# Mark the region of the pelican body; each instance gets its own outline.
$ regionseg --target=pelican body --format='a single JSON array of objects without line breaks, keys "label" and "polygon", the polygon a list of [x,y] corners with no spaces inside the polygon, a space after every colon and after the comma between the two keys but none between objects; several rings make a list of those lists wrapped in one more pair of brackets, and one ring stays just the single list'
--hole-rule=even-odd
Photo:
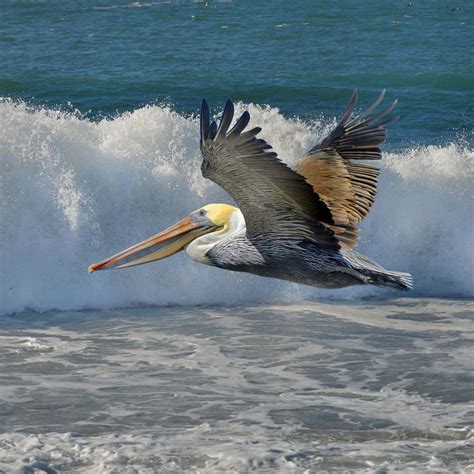
[{"label": "pelican body", "polygon": [[201,138],[200,143],[203,159],[201,169],[204,177],[212,180],[227,191],[240,208],[225,204],[211,204],[204,206],[164,231],[119,253],[89,267],[89,271],[135,266],[168,257],[184,249],[191,258],[197,262],[229,270],[249,273],[324,288],[339,288],[354,285],[369,284],[403,290],[412,289],[411,276],[407,273],[390,271],[354,250],[358,237],[358,223],[365,217],[374,201],[378,172],[377,167],[357,161],[381,159],[381,149],[377,146],[385,141],[387,125],[399,117],[394,117],[381,121],[396,105],[396,101],[378,114],[372,115],[385,96],[383,90],[373,105],[357,117],[352,118],[352,113],[357,101],[357,92],[353,94],[350,104],[335,129],[303,157],[292,170],[280,159],[265,140],[255,138],[261,129],[257,127],[246,131],[251,116],[245,111],[232,127],[234,108],[230,100],[226,103],[219,126],[211,120],[207,103],[204,99],[201,110]]}]

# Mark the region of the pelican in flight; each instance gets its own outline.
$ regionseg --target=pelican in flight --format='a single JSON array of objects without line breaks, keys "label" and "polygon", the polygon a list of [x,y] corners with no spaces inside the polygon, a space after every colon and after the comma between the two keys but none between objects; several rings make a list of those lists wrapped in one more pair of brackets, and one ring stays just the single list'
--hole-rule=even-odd
[{"label": "pelican in flight", "polygon": [[265,140],[257,137],[262,128],[246,130],[251,116],[246,110],[232,127],[235,106],[228,99],[219,124],[211,120],[207,102],[203,99],[200,117],[200,145],[203,159],[201,167],[203,176],[217,183],[233,198],[240,208],[225,204],[208,204],[156,235],[89,267],[89,272],[140,265],[168,257],[184,249],[191,258],[202,264],[325,288],[338,288],[354,285],[373,285],[403,290],[412,289],[411,274],[387,270],[367,257],[353,250],[358,240],[358,225],[369,211],[374,201],[379,170],[371,164],[361,163],[360,160],[377,160],[381,158],[380,146],[386,139],[386,126],[399,117],[385,118],[395,107],[396,101],[378,113],[374,112],[383,100],[385,90],[365,112],[353,117],[358,95],[355,91],[347,108],[334,130],[301,158],[292,169],[280,159]]}]

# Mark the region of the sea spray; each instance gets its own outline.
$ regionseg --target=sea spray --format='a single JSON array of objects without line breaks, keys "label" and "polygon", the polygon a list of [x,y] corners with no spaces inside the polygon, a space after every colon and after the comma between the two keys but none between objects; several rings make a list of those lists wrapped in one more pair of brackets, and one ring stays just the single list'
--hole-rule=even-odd
[{"label": "sea spray", "polygon": [[[5,100],[0,103],[1,216],[0,281],[0,312],[6,313],[25,310],[104,308],[135,305],[194,304],[242,304],[259,301],[292,301],[333,296],[348,298],[371,294],[382,295],[385,291],[374,288],[352,288],[335,291],[321,290],[197,265],[183,253],[161,262],[135,268],[89,275],[86,266],[159,231],[204,204],[231,201],[223,190],[201,176],[197,118],[180,115],[170,107],[151,105],[116,117],[92,121],[78,114],[42,108],[30,108],[24,103]],[[379,192],[374,207],[363,225],[358,249],[390,269],[409,272],[414,276],[416,295],[437,296],[473,296],[473,229],[472,206],[473,151],[460,145],[451,144],[446,146],[419,146],[383,155]],[[335,122],[322,120],[310,124],[286,118],[275,108],[238,104],[237,113],[249,108],[252,118],[251,126],[262,126],[262,136],[270,142],[283,160],[291,164],[328,131]]]}]

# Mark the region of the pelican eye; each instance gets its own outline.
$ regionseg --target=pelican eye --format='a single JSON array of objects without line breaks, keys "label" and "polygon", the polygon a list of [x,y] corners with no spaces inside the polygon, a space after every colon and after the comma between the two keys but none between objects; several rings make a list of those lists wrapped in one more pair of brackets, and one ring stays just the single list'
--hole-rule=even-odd
[{"label": "pelican eye", "polygon": [[206,210],[202,209],[200,211],[199,209],[199,214],[200,216],[204,216],[206,214]]}]

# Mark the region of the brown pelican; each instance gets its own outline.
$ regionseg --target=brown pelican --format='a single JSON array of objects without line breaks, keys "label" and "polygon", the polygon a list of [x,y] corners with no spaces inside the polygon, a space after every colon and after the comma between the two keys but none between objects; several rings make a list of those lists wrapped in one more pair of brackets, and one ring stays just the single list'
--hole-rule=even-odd
[{"label": "brown pelican", "polygon": [[396,106],[396,100],[381,112],[374,114],[384,97],[384,90],[366,111],[353,118],[352,113],[357,101],[356,91],[336,128],[303,157],[292,169],[280,160],[265,140],[255,137],[262,130],[258,127],[245,131],[250,119],[249,113],[245,111],[230,129],[234,113],[233,103],[228,99],[219,126],[210,117],[208,103],[203,99],[200,118],[200,143],[203,159],[201,168],[203,176],[215,182],[228,192],[240,208],[225,204],[211,204],[204,206],[160,233],[113,256],[89,267],[89,271],[135,266],[164,258],[185,249],[189,256],[198,262],[229,270],[245,272],[325,288],[338,288],[353,285],[368,284],[405,290],[413,288],[410,274],[387,270],[365,256],[354,251],[358,236],[358,223],[365,217],[374,201],[378,172],[378,168],[358,161],[381,159],[380,146],[386,139],[386,126],[399,117],[394,117],[381,121]]}]

